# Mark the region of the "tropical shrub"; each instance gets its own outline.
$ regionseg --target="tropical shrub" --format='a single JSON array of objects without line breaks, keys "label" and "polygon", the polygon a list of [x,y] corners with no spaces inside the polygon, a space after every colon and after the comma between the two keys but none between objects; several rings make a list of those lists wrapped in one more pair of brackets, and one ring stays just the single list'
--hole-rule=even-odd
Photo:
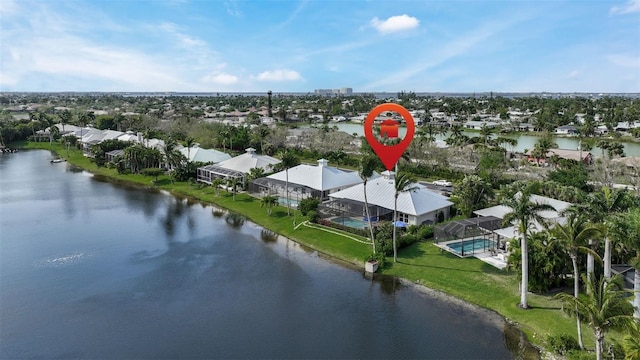
[{"label": "tropical shrub", "polygon": [[579,345],[576,339],[571,336],[564,334],[560,335],[551,335],[547,338],[547,342],[549,350],[561,355],[565,355],[572,350],[579,349]]},{"label": "tropical shrub", "polygon": [[318,215],[317,211],[311,210],[312,211],[308,211],[307,214],[310,222],[315,223],[317,223],[319,219],[319,215]]},{"label": "tropical shrub", "polygon": [[317,211],[320,202],[318,199],[314,198],[304,198],[306,199],[302,199],[299,203],[298,208],[301,212],[303,216],[307,216],[308,211]]}]

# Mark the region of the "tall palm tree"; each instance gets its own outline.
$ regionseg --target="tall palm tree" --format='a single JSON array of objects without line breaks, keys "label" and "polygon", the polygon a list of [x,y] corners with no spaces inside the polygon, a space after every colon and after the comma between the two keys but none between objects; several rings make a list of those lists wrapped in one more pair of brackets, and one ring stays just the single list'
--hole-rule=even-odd
[{"label": "tall palm tree", "polygon": [[609,235],[610,230],[612,230],[613,223],[612,221],[615,214],[625,210],[630,206],[626,190],[613,190],[608,187],[604,186],[601,192],[595,192],[590,194],[584,210],[589,216],[592,222],[598,222],[603,225],[602,232],[605,241],[604,264],[604,275],[607,280],[611,278],[611,238]]},{"label": "tall palm tree", "polygon": [[538,213],[545,210],[555,210],[552,206],[542,203],[538,203],[531,201],[531,187],[525,187],[522,191],[512,197],[505,199],[502,205],[509,206],[512,210],[503,217],[503,226],[515,225],[521,238],[521,263],[522,271],[520,308],[524,309],[528,308],[527,298],[528,288],[528,251],[527,238],[530,228],[536,220],[539,223],[544,223],[545,219]]},{"label": "tall palm tree", "polygon": [[281,165],[285,170],[285,174],[286,178],[285,187],[287,207],[287,215],[290,216],[289,192],[288,181],[288,172],[291,167],[297,166],[300,162],[297,156],[291,152],[289,150],[283,154],[282,158]]},{"label": "tall palm tree", "polygon": [[193,145],[194,145],[195,141],[195,140],[193,137],[189,136],[187,136],[184,141],[183,145],[186,147],[187,147],[187,155],[188,161],[191,161],[190,154],[190,150]]},{"label": "tall palm tree", "polygon": [[631,305],[627,300],[620,284],[621,280],[618,276],[614,277],[608,283],[603,276],[596,282],[595,275],[589,279],[586,277],[582,277],[587,286],[587,293],[580,297],[575,297],[565,293],[556,294],[556,298],[560,299],[564,304],[563,310],[570,316],[576,316],[589,325],[593,331],[596,341],[596,355],[598,360],[602,360],[604,340],[606,333],[611,330],[625,330],[634,328],[639,322],[632,316],[633,310]]},{"label": "tall palm tree", "polygon": [[485,147],[487,147],[493,143],[491,136],[492,136],[494,131],[495,131],[495,128],[491,127],[489,127],[485,124],[483,124],[480,130],[480,137]]},{"label": "tall palm tree", "polygon": [[[558,244],[570,258],[573,266],[574,292],[574,297],[579,297],[579,281],[578,258],[578,252],[581,251],[597,255],[588,245],[590,240],[598,234],[599,229],[594,223],[589,223],[585,216],[576,211],[570,211],[565,224],[557,224],[550,230],[554,240],[548,245]],[[583,349],[584,345],[582,337],[582,331],[580,321],[580,317],[576,317],[578,337],[580,348]]]},{"label": "tall palm tree", "polygon": [[371,217],[368,204],[367,191],[367,184],[368,180],[373,174],[376,164],[376,159],[372,156],[368,155],[361,158],[359,166],[359,176],[363,181],[364,195],[365,207],[365,211],[368,223],[369,231],[374,254],[376,253],[376,249],[374,236],[372,226]]},{"label": "tall palm tree", "polygon": [[232,196],[232,201],[235,201],[235,195],[237,190],[237,186],[239,185],[238,179],[234,177],[231,177],[227,179],[227,186],[231,188]]},{"label": "tall palm tree", "polygon": [[269,134],[270,132],[269,128],[265,125],[261,125],[256,127],[255,126],[254,131],[255,137],[259,140],[260,144],[260,151],[263,155],[264,153],[264,149],[263,144],[264,146],[264,141]]},{"label": "tall palm tree", "polygon": [[410,191],[416,189],[415,180],[412,176],[407,173],[401,173],[394,177],[395,194],[394,201],[393,229],[393,244],[394,262],[397,262],[397,251],[396,232],[398,218],[397,217],[397,201],[400,193]]}]

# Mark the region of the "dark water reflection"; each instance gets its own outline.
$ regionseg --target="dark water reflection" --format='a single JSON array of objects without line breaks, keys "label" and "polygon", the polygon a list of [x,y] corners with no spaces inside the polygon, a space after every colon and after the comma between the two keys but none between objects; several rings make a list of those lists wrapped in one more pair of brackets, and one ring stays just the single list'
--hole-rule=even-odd
[{"label": "dark water reflection", "polygon": [[0,156],[0,358],[371,358],[402,358],[501,359],[515,356],[508,350],[503,320],[417,291],[391,278],[370,279],[360,271],[340,266],[288,240],[262,241],[259,228],[234,215],[213,216],[213,209],[190,200],[99,181],[84,172],[66,172],[66,164],[49,164],[50,154],[39,150]]}]

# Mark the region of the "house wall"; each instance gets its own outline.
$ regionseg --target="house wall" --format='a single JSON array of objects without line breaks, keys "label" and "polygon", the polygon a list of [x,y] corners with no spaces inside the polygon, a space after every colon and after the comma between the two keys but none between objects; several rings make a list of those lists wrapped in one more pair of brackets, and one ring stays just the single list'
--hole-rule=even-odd
[{"label": "house wall", "polygon": [[445,207],[432,212],[431,212],[417,216],[409,216],[409,225],[421,225],[426,222],[430,221],[434,225],[437,221],[437,214],[441,211],[443,212],[445,220],[450,218],[450,207]]}]

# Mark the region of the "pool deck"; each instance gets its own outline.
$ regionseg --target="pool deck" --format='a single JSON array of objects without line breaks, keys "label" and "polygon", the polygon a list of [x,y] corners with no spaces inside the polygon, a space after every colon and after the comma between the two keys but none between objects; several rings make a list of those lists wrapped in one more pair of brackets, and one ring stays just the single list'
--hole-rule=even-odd
[{"label": "pool deck", "polygon": [[507,267],[506,259],[508,255],[504,253],[499,253],[496,255],[492,255],[491,252],[485,252],[481,253],[477,253],[472,255],[482,261],[495,267],[501,270]]},{"label": "pool deck", "polygon": [[[448,244],[453,243],[460,243],[460,240],[454,240],[440,243],[434,243],[434,245],[445,251],[449,252],[457,256],[462,258],[469,257],[474,257],[480,260],[501,270],[506,268],[507,264],[506,260],[509,255],[501,251],[494,254],[490,251],[484,251],[480,252],[476,251],[473,255],[462,256],[448,247]],[[473,240],[471,239],[464,239],[464,241]]]}]

